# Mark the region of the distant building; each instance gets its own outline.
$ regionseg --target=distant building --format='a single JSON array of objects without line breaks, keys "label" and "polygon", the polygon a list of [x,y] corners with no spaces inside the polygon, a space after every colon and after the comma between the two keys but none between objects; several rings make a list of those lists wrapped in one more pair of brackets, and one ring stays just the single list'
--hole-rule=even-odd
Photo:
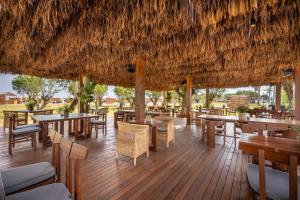
[{"label": "distant building", "polygon": [[21,101],[20,98],[16,97],[18,96],[14,94],[9,92],[4,92],[6,93],[0,93],[0,105],[7,104],[16,104],[20,102]]},{"label": "distant building", "polygon": [[106,98],[105,98],[103,103],[107,104],[108,105],[118,103],[118,100],[116,98],[108,97]]}]

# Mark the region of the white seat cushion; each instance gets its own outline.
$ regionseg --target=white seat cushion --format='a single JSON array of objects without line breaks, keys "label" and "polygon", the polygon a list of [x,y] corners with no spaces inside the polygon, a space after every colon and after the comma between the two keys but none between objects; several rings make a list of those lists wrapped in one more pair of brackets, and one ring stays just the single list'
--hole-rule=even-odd
[{"label": "white seat cushion", "polygon": [[38,187],[34,189],[23,192],[17,193],[12,195],[6,196],[5,200],[70,200],[70,194],[68,190],[63,183],[54,183],[52,184],[47,185],[39,187]]},{"label": "white seat cushion", "polygon": [[39,125],[35,124],[28,124],[26,125],[16,126],[15,129],[18,129],[32,127],[39,127]]},{"label": "white seat cushion", "polygon": [[41,128],[37,126],[31,126],[33,127],[28,127],[16,129],[12,131],[12,134],[16,136],[25,134],[29,133],[33,133],[41,131]]},{"label": "white seat cushion", "polygon": [[96,119],[92,119],[91,118],[90,123],[95,124],[105,124],[105,121]]},{"label": "white seat cushion", "polygon": [[[269,167],[265,167],[266,181],[266,193],[267,197],[275,200],[279,199],[282,200],[289,199],[289,175],[288,173],[273,169]],[[259,193],[259,166],[251,163],[249,163],[248,166],[247,175],[248,181],[251,187],[258,193]],[[298,175],[298,199],[300,199],[300,178]]]},{"label": "white seat cushion", "polygon": [[2,171],[1,172],[2,179],[6,195],[10,194],[28,187],[46,180],[54,176],[55,174],[55,169],[50,162],[41,162],[41,163],[37,163],[14,168],[12,168]]},{"label": "white seat cushion", "polygon": [[167,132],[167,128],[165,127],[158,127],[157,130],[159,132]]}]

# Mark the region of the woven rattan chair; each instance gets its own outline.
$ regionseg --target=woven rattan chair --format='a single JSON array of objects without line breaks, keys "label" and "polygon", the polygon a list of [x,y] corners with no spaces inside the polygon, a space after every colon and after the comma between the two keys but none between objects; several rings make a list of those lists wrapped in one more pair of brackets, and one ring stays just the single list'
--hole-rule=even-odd
[{"label": "woven rattan chair", "polygon": [[118,122],[118,132],[116,146],[116,158],[120,154],[130,157],[134,158],[134,167],[136,164],[136,158],[143,154],[146,153],[147,157],[149,156],[149,126],[147,125],[143,125],[133,124],[122,122]]},{"label": "woven rattan chair", "polygon": [[168,116],[156,116],[154,119],[161,122],[158,126],[157,131],[158,134],[162,134],[166,136],[166,140],[167,148],[168,148],[171,141],[174,145],[175,140],[174,139],[174,117]]}]

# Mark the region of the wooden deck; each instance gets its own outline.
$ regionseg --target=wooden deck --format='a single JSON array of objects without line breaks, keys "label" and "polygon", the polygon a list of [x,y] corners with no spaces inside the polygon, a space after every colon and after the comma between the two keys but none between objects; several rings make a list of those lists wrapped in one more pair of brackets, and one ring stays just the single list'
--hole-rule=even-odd
[{"label": "wooden deck", "polygon": [[[217,138],[217,144],[215,148],[209,149],[201,138],[201,128],[191,127],[184,127],[184,120],[180,119],[176,122],[176,130],[175,145],[173,145],[167,150],[163,142],[163,138],[158,137],[158,153],[151,152],[148,160],[145,155],[138,158],[136,167],[133,166],[133,160],[120,155],[118,160],[115,159],[115,131],[112,118],[109,118],[108,128],[108,132],[106,137],[99,134],[99,138],[95,140],[95,134],[88,140],[79,141],[77,142],[89,148],[88,160],[82,164],[82,180],[83,200],[96,199],[153,199],[157,200],[162,199],[252,199],[247,183],[246,176],[246,168],[248,161],[248,156],[243,154],[239,151],[234,149],[233,140],[228,138],[225,146],[221,138]],[[3,128],[0,126],[0,170],[7,168],[28,164],[41,161],[50,161],[51,148],[44,149],[40,143],[38,150],[34,152],[31,148],[29,143],[17,145],[13,150],[13,158],[9,158],[7,151],[7,133],[3,133]]]}]

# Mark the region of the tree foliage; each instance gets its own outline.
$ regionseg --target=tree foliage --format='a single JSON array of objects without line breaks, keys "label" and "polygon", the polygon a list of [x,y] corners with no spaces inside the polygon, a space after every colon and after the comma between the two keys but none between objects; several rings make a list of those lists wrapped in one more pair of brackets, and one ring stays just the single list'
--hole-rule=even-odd
[{"label": "tree foliage", "polygon": [[150,100],[153,104],[154,105],[156,106],[160,97],[162,96],[162,93],[160,92],[152,91],[148,91],[147,90],[146,95]]},{"label": "tree foliage", "polygon": [[214,89],[209,89],[209,97],[207,98],[208,100],[208,104],[206,105],[210,106],[213,101],[217,98],[221,98],[224,94],[226,90],[227,89],[217,88],[212,88]]},{"label": "tree foliage", "polygon": [[[18,76],[12,80],[12,88],[19,94],[28,96],[29,100],[35,102],[35,104],[38,109],[42,109],[45,108],[51,98],[56,94],[67,87],[69,83],[68,81],[56,79],[48,79],[32,76],[22,75]],[[39,105],[39,98],[42,100],[41,105]]]},{"label": "tree foliage", "polygon": [[105,85],[103,85],[97,84],[94,89],[94,95],[96,106],[96,107],[101,106],[102,106],[104,96],[105,96],[108,90],[108,87]]},{"label": "tree foliage", "polygon": [[135,90],[132,88],[127,88],[119,86],[117,86],[114,88],[114,92],[115,94],[118,98],[120,103],[120,107],[123,107],[126,101],[128,101],[129,102],[131,107],[135,106],[134,105],[135,99]]},{"label": "tree foliage", "polygon": [[92,82],[89,81],[85,83],[81,89],[79,97],[79,99],[84,105],[85,106],[84,111],[88,113],[90,105],[91,102],[94,101],[94,92],[95,84]]},{"label": "tree foliage", "polygon": [[50,99],[54,97],[54,95],[63,90],[67,88],[69,84],[69,81],[56,79],[43,79],[43,86],[41,90],[41,94],[42,104],[40,108],[41,109],[45,108],[48,103]]},{"label": "tree foliage", "polygon": [[36,100],[40,94],[41,91],[43,86],[43,81],[41,78],[32,76],[23,75],[19,75],[12,80],[12,88],[20,95],[26,95],[31,100]]}]

